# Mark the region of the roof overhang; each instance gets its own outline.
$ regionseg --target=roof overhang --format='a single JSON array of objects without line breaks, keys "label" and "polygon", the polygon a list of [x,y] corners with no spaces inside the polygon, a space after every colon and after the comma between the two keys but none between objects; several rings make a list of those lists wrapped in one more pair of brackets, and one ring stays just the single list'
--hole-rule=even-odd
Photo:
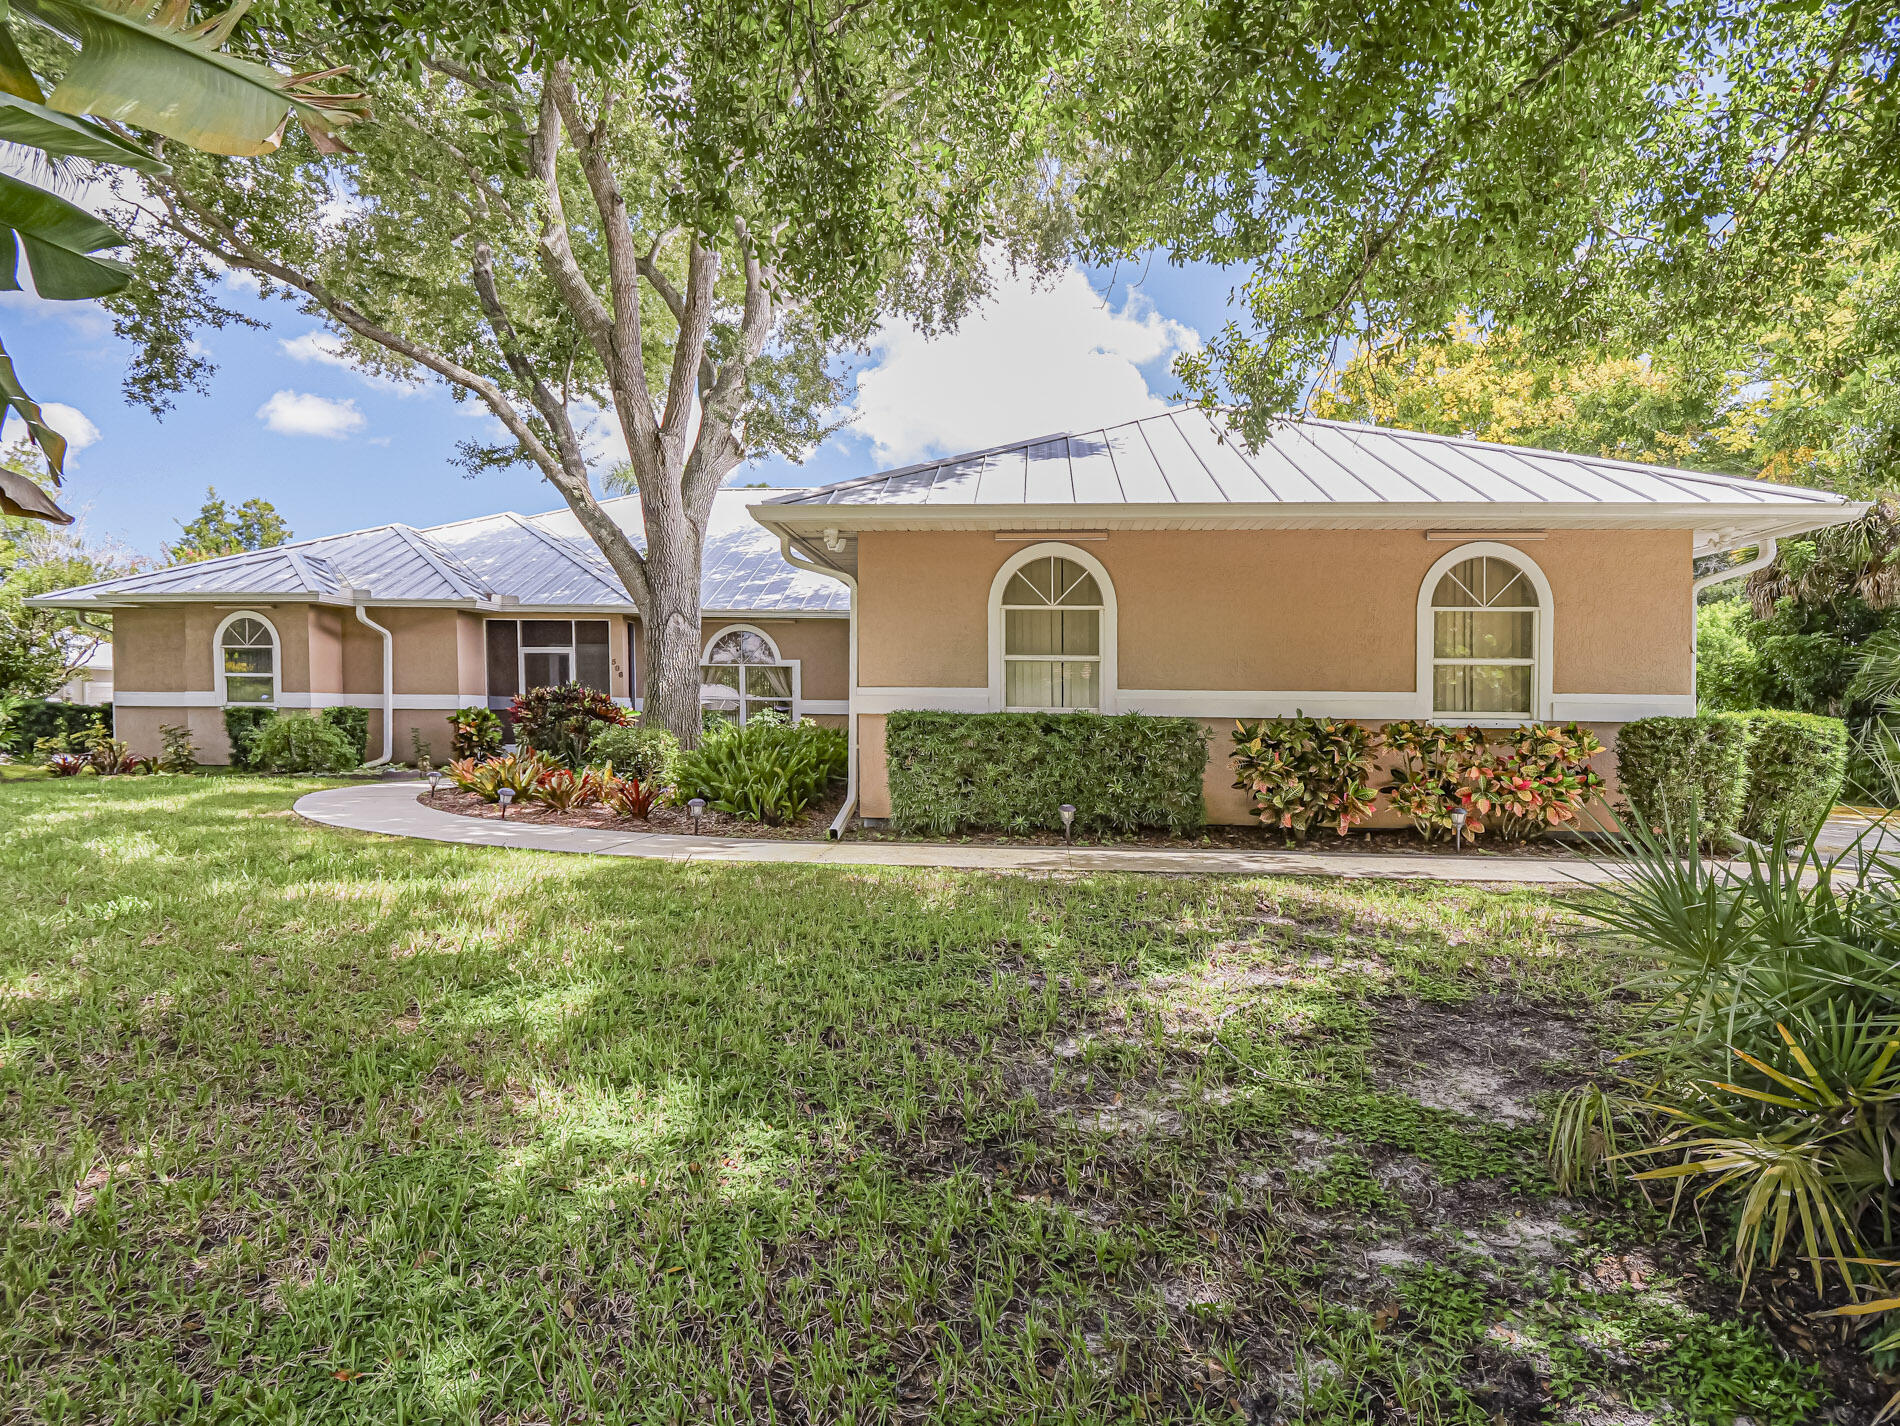
[{"label": "roof overhang", "polygon": [[1861,503],[1802,500],[1798,502],[1608,503],[1392,503],[1079,505],[761,504],[748,507],[756,521],[808,549],[831,531],[843,537],[871,530],[1034,532],[1141,530],[1416,530],[1420,531],[1693,530],[1697,556],[1748,547],[1766,538],[1790,536],[1858,519],[1870,507]]}]

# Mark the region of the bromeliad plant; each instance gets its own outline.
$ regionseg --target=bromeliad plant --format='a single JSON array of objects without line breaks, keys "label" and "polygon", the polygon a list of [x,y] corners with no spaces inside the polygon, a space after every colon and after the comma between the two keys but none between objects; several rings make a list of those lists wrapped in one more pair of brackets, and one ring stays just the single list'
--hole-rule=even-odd
[{"label": "bromeliad plant", "polygon": [[704,798],[715,810],[778,826],[799,816],[845,773],[848,753],[845,732],[804,722],[794,725],[755,719],[742,726],[731,724],[709,729],[697,748],[680,756],[675,801]]},{"label": "bromeliad plant", "polygon": [[505,787],[524,803],[534,794],[541,778],[553,765],[531,751],[520,754],[482,760],[468,758],[454,761],[444,769],[445,774],[457,786],[491,803],[499,801],[499,793]]},{"label": "bromeliad plant", "polygon": [[1828,858],[1813,845],[1750,848],[1746,872],[1703,859],[1699,824],[1661,834],[1632,824],[1618,854],[1630,867],[1602,901],[1582,908],[1612,933],[1635,940],[1653,960],[1638,986],[1648,997],[1648,1019],[1630,1075],[1571,1094],[1556,1114],[1549,1144],[1554,1176],[1566,1190],[1602,1175],[1702,1185],[1695,1199],[1727,1210],[1741,1274],[1799,1258],[1822,1292],[1830,1276],[1854,1316],[1900,1308],[1883,1275],[1900,1249],[1900,891],[1900,861],[1863,843]]},{"label": "bromeliad plant", "polygon": [[600,783],[593,770],[584,770],[578,774],[566,767],[553,767],[542,773],[536,782],[531,794],[534,799],[559,812],[564,812],[599,801]]},{"label": "bromeliad plant", "polygon": [[1235,787],[1248,792],[1254,814],[1267,826],[1284,830],[1303,842],[1314,825],[1330,826],[1341,836],[1371,815],[1377,794],[1371,780],[1374,761],[1382,745],[1378,732],[1348,720],[1300,717],[1237,723],[1234,732]]},{"label": "bromeliad plant", "polygon": [[618,776],[610,763],[595,770],[601,803],[621,817],[648,820],[653,806],[665,789],[660,783],[635,776]]}]

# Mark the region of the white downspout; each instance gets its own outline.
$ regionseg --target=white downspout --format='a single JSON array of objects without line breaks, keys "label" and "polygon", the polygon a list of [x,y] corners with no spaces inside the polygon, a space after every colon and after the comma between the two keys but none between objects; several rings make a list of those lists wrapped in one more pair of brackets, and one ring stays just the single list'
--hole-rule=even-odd
[{"label": "white downspout", "polygon": [[365,766],[382,766],[391,762],[393,751],[393,643],[391,632],[368,617],[365,604],[357,601],[354,605],[356,617],[363,624],[380,635],[382,640],[382,752],[378,757],[367,762]]},{"label": "white downspout", "polygon": [[793,551],[789,535],[782,531],[773,531],[779,534],[783,559],[794,567],[836,579],[846,584],[850,592],[848,678],[847,743],[847,785],[845,799],[838,814],[827,828],[827,839],[839,840],[856,809],[859,795],[859,747],[857,714],[855,705],[858,682],[858,587],[855,579],[839,570],[805,560]]}]

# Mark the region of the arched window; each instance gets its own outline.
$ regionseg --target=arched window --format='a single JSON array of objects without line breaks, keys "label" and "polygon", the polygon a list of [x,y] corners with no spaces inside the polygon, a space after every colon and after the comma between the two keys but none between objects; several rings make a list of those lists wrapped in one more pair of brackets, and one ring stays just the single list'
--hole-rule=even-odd
[{"label": "arched window", "polygon": [[703,654],[701,702],[706,710],[731,717],[742,723],[762,710],[771,709],[792,720],[796,711],[796,664],[782,658],[775,644],[762,631],[745,626],[733,626],[720,631],[709,642]]},{"label": "arched window", "polygon": [[1044,545],[1020,553],[1000,570],[992,590],[992,706],[1021,711],[1111,710],[1114,693],[1114,605],[1105,570],[1087,554],[1066,546]]},{"label": "arched window", "polygon": [[1548,698],[1548,587],[1535,567],[1509,547],[1471,547],[1455,551],[1436,566],[1430,579],[1429,625],[1420,632],[1430,651],[1429,690],[1433,717],[1485,720],[1544,717]]},{"label": "arched window", "polygon": [[229,704],[271,704],[278,701],[279,651],[274,628],[262,616],[246,612],[232,615],[221,624],[217,635],[218,679],[222,702]]}]

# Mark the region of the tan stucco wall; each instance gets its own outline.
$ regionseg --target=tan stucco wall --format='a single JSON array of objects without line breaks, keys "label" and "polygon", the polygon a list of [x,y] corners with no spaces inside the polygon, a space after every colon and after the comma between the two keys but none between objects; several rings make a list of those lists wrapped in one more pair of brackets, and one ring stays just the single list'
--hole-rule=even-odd
[{"label": "tan stucco wall", "polygon": [[[1082,546],[1109,571],[1118,607],[1118,684],[1122,689],[1411,692],[1417,681],[1417,603],[1424,576],[1453,547],[1413,531],[1120,532]],[[1543,570],[1553,590],[1553,694],[1692,694],[1694,690],[1691,536],[1687,531],[1558,531],[1517,545]],[[989,589],[997,569],[1023,547],[983,532],[866,532],[859,539],[860,687],[984,688],[988,683]],[[1205,792],[1211,821],[1250,821],[1227,764],[1232,720],[1209,718],[1210,756]],[[870,818],[889,815],[882,716],[859,718],[861,812]],[[1613,745],[1617,724],[1595,726],[1604,743]],[[1613,778],[1613,758],[1605,753],[1598,769]]]},{"label": "tan stucco wall", "polygon": [[[718,632],[738,624],[760,629],[775,642],[783,658],[800,661],[800,686],[803,699],[845,701],[849,695],[849,620],[841,618],[755,618],[723,616],[702,618],[701,645],[703,649]],[[637,665],[642,645],[636,625],[633,637],[633,656]]]},{"label": "tan stucco wall", "polygon": [[[1109,572],[1117,598],[1119,685],[1131,689],[1410,691],[1416,682],[1416,610],[1420,585],[1428,569],[1452,548],[1413,531],[1131,532],[1084,546]],[[1691,535],[1676,531],[1559,531],[1520,546],[1547,574],[1555,596],[1553,687],[1555,693],[1685,693],[1693,691]],[[860,685],[864,687],[984,687],[988,680],[988,594],[996,570],[1023,547],[982,532],[866,532],[859,539]]]}]

